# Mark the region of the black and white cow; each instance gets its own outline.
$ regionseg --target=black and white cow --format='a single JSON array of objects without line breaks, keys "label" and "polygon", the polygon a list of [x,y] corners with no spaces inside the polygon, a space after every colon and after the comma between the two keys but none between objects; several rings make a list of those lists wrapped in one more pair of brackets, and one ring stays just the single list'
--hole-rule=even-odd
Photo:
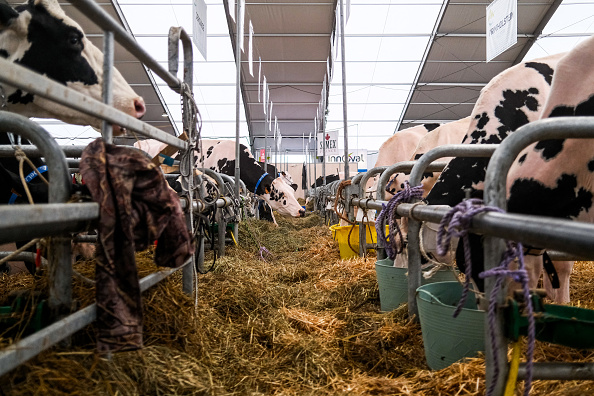
[{"label": "black and white cow", "polygon": [[[101,100],[103,68],[103,53],[90,42],[79,25],[65,14],[56,0],[31,0],[26,3],[13,8],[3,0],[0,4],[0,56],[8,60],[33,70],[94,99]],[[82,125],[90,125],[97,128],[101,128],[101,120],[60,105],[17,88],[2,84],[4,104],[7,110],[29,117],[56,118],[68,123]],[[113,106],[132,117],[141,118],[146,110],[143,99],[135,93],[116,69],[113,73]],[[114,126],[114,135],[121,132],[119,126]]]},{"label": "black and white cow", "polygon": [[[103,68],[103,53],[87,39],[79,25],[65,14],[56,0],[35,0],[13,7],[1,0],[0,5],[0,56],[9,61],[33,70],[94,99],[101,100]],[[0,85],[1,108],[29,117],[56,118],[68,123],[100,127],[102,121],[4,83]],[[18,171],[18,164],[15,158],[2,158],[0,162],[0,204],[27,202]],[[121,111],[136,118],[142,117],[146,111],[143,99],[134,92],[118,71],[113,69],[113,90],[114,106]],[[35,202],[47,202],[48,188],[27,166],[26,171],[29,188]],[[47,177],[45,164],[38,159],[32,159],[36,167]],[[9,134],[0,133],[0,144],[10,144]],[[114,124],[114,134],[120,134],[123,130]],[[29,143],[23,139],[23,144]]]},{"label": "black and white cow", "polygon": [[[523,150],[511,167],[507,177],[508,199],[508,211],[512,212],[563,218],[594,223],[594,139],[553,139],[535,143]],[[592,67],[594,60],[594,36],[579,44],[560,60],[556,69],[550,93],[542,113],[542,118],[565,116],[594,116],[594,71]],[[564,262],[564,266],[555,265],[561,281],[567,279],[556,292],[556,301],[569,302],[569,277],[573,262]]]},{"label": "black and white cow", "polygon": [[[554,72],[560,59],[565,54],[557,54],[527,62],[523,62],[504,71],[495,77],[484,87],[471,115],[471,123],[467,133],[462,142],[466,144],[478,144],[499,143],[521,126],[540,118],[550,91]],[[433,205],[445,205],[454,206],[462,201],[469,189],[471,197],[482,198],[486,170],[489,160],[485,158],[454,158],[448,164],[427,196],[426,203]],[[477,276],[484,269],[481,236],[470,234],[472,248],[473,278],[481,291],[484,287],[484,281]],[[464,266],[464,255],[460,243],[455,256],[458,265]],[[531,287],[534,287],[538,279],[537,270],[532,273]]]},{"label": "black and white cow", "polygon": [[[4,1],[0,2],[0,56],[10,61],[33,70],[94,99],[101,100],[103,68],[103,53],[87,39],[79,25],[65,14],[56,0],[31,0],[26,3],[13,8]],[[68,123],[101,127],[101,121],[97,119],[6,84],[0,84],[3,101],[2,106],[8,110],[29,117],[56,118]],[[114,68],[113,75],[113,90],[114,106],[129,115],[139,118],[143,116],[146,110],[143,99],[135,93],[119,72]],[[12,189],[20,196],[24,196],[24,191],[19,178],[17,161],[13,158],[0,159],[0,179],[5,187],[0,192],[0,202],[7,203],[13,196]],[[30,182],[30,187],[35,200],[39,202],[47,202],[47,189],[36,175]],[[8,134],[0,134],[0,144],[11,144]],[[114,134],[122,133],[120,126],[114,126]],[[38,168],[44,165],[40,160],[34,160]]]},{"label": "black and white cow", "polygon": [[[328,174],[330,175],[326,175],[326,184],[327,184],[331,183],[340,179],[339,175],[335,174]],[[318,176],[315,182],[316,183],[311,185],[311,189],[312,188],[320,187],[324,185],[324,180],[322,176]]]},{"label": "black and white cow", "polygon": [[[295,197],[293,188],[286,183],[280,178],[265,172],[246,146],[241,145],[240,154],[240,177],[248,190],[263,199],[276,211],[283,216],[298,217],[303,217],[306,213]],[[229,176],[235,176],[235,142],[231,140],[202,140],[203,155],[196,161],[200,166],[204,160],[204,167]],[[136,142],[134,146],[146,152],[153,157],[157,156],[167,145],[154,140],[148,139],[143,141]]]}]

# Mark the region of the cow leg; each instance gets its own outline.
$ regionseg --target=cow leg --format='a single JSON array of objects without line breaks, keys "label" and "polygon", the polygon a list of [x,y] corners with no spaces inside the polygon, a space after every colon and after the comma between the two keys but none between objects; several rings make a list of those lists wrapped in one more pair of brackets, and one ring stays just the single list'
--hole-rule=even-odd
[{"label": "cow leg", "polygon": [[570,276],[574,265],[574,261],[553,261],[559,280],[560,285],[559,289],[553,289],[550,281],[548,277],[544,275],[544,286],[548,296],[555,304],[565,304],[570,302],[569,284],[570,280]]}]

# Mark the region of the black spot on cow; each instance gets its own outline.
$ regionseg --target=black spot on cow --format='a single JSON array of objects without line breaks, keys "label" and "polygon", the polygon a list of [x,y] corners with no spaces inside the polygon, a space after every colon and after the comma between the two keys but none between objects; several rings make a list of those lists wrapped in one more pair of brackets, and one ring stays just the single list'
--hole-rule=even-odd
[{"label": "black spot on cow", "polygon": [[33,102],[34,98],[34,97],[31,93],[23,94],[23,92],[21,89],[18,89],[6,99],[9,103],[18,104],[27,104]]},{"label": "black spot on cow", "polygon": [[523,154],[518,160],[519,163],[521,164],[526,160],[527,154]]},{"label": "black spot on cow", "polygon": [[558,106],[553,109],[548,117],[571,116],[594,116],[594,95],[588,99],[580,103],[576,107],[564,106]]},{"label": "black spot on cow", "polygon": [[423,154],[424,153],[418,153],[420,154],[416,154],[414,157],[414,160],[417,160],[421,158]]},{"label": "black spot on cow", "polygon": [[587,165],[590,172],[594,172],[594,159],[592,160],[590,160]]},{"label": "black spot on cow", "polygon": [[542,151],[541,156],[546,162],[554,158],[562,151],[565,139],[547,139],[549,140],[544,140],[537,143],[534,147],[534,151]]},{"label": "black spot on cow", "polygon": [[[330,184],[332,182],[339,180],[339,176],[335,174],[329,174],[331,175],[326,175],[326,184]],[[321,176],[317,177],[315,184],[313,184],[312,183],[311,188],[320,187],[323,185],[323,178],[324,177]]]},{"label": "black spot on cow", "polygon": [[483,191],[474,189],[473,185],[484,181],[488,159],[481,158],[458,157],[451,160],[428,195],[426,200],[429,204],[454,206],[460,202],[465,198],[465,189],[471,188],[471,198],[482,198]]},{"label": "black spot on cow", "polygon": [[429,132],[432,131],[442,125],[438,123],[426,123],[428,124],[423,124],[424,126]]},{"label": "black spot on cow", "polygon": [[554,71],[548,64],[537,62],[528,62],[524,65],[527,67],[532,68],[539,72],[544,78],[546,82],[550,85],[551,85]]},{"label": "black spot on cow", "polygon": [[557,180],[557,186],[553,188],[549,188],[543,185],[540,181],[533,179],[519,179],[514,182],[510,190],[510,196],[508,200],[508,212],[538,215],[545,215],[560,218],[576,218],[582,210],[588,211],[592,206],[592,201],[593,197],[592,193],[582,188],[577,189],[577,177],[574,175],[562,174]]},{"label": "black spot on cow", "polygon": [[209,158],[213,151],[214,147],[215,146],[210,146],[207,150],[206,154],[206,158]]},{"label": "black spot on cow", "polygon": [[537,94],[539,90],[533,89],[528,90],[505,90],[503,93],[503,99],[495,109],[494,113],[501,125],[498,129],[499,134],[498,139],[489,139],[491,143],[500,143],[509,133],[514,131],[518,128],[528,123],[529,121],[528,117],[523,108],[525,108],[531,111],[537,111],[539,105],[538,101],[533,95]]},{"label": "black spot on cow", "polygon": [[3,49],[0,49],[0,57],[5,58],[7,58],[9,55],[7,51]]},{"label": "black spot on cow", "polygon": [[474,119],[478,119],[477,128],[480,129],[484,129],[487,124],[488,124],[489,120],[489,118],[486,112],[481,113],[483,114],[477,114]]},{"label": "black spot on cow", "polygon": [[34,5],[32,1],[27,4],[16,9],[20,11],[25,9],[31,12],[31,19],[28,26],[28,34],[27,38],[31,45],[20,60],[16,62],[47,76],[52,79],[65,85],[69,82],[80,82],[86,85],[93,85],[98,83],[98,79],[94,71],[82,54],[84,48],[83,39],[83,33],[75,27],[67,25],[62,20],[53,16],[41,5]]}]

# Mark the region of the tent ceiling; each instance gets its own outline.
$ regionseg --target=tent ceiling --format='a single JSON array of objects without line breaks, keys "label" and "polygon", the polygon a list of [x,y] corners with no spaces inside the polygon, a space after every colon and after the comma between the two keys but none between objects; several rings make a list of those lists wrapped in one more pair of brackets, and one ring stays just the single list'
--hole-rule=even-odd
[{"label": "tent ceiling", "polygon": [[497,74],[521,61],[541,32],[560,4],[562,0],[518,0],[518,43],[490,62],[486,63],[485,16],[485,8],[491,1],[463,0],[451,0],[444,3],[440,19],[429,43],[426,54],[404,108],[396,130],[405,129],[421,123],[441,123],[453,121],[466,117],[470,114],[482,88]]},{"label": "tent ceiling", "polygon": [[[262,75],[266,77],[274,113],[283,138],[283,147],[292,146],[289,142],[293,137],[300,140],[293,145],[300,148],[303,134],[312,131],[321,96],[324,77],[327,71],[326,61],[330,56],[331,48],[330,44],[335,21],[336,0],[303,0],[296,2],[285,0],[245,0],[244,46],[245,50],[242,54],[242,81],[241,86],[250,137],[254,147],[264,147],[267,132],[269,146],[273,146],[274,126],[274,117],[272,120],[270,130],[262,101],[259,97],[258,73],[259,59],[261,59]],[[248,53],[248,43],[249,21],[251,21],[254,32],[253,40],[254,54],[253,76],[249,73]],[[229,31],[233,46],[235,48],[235,21],[229,16],[228,7],[226,3]]]}]

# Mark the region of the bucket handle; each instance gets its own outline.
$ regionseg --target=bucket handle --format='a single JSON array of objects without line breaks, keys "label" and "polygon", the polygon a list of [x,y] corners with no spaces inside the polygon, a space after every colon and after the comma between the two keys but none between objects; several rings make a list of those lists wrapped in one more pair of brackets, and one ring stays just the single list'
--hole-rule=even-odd
[{"label": "bucket handle", "polygon": [[436,303],[441,305],[445,305],[436,297],[431,293],[430,292],[420,288],[418,288],[416,292],[418,297],[424,301],[431,303]]}]

